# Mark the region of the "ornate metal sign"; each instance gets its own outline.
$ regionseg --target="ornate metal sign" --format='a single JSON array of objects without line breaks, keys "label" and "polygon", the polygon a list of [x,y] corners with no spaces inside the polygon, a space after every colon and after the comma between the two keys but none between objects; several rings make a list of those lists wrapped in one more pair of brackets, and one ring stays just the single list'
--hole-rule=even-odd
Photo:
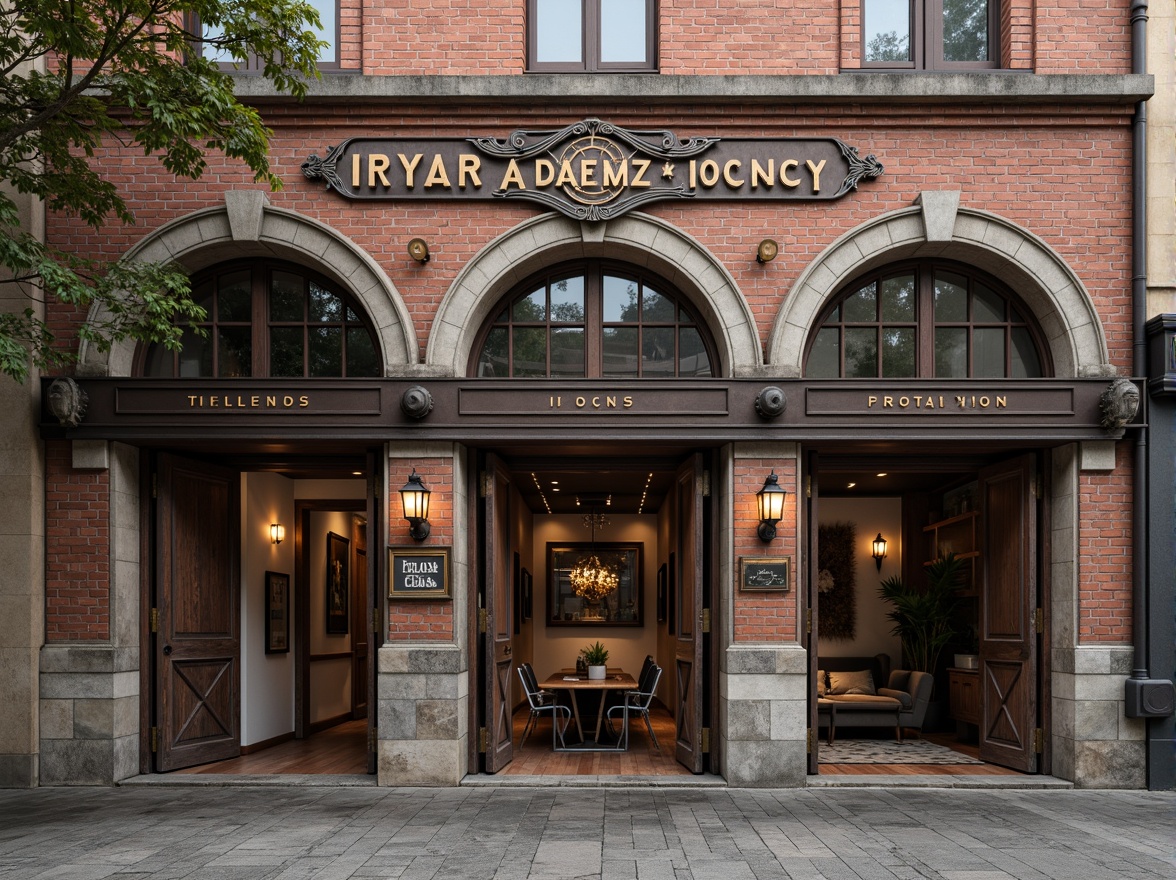
[{"label": "ornate metal sign", "polygon": [[856,149],[835,138],[731,138],[697,137],[682,141],[671,130],[643,131],[625,129],[597,119],[588,119],[555,131],[518,130],[505,139],[487,137],[382,139],[353,137],[330,149],[324,158],[312,154],[301,167],[306,178],[324,181],[328,188],[357,200],[460,200],[517,199],[532,201],[580,220],[607,220],[650,202],[672,199],[764,201],[773,200],[835,200],[885,170],[874,156],[859,157]]}]

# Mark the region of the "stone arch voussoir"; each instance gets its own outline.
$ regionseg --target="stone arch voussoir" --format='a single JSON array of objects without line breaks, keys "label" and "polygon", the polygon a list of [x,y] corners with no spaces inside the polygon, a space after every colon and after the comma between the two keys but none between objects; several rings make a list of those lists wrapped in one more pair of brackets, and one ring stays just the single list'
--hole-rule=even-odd
[{"label": "stone arch voussoir", "polygon": [[[286,259],[324,274],[353,296],[373,323],[385,371],[393,373],[417,362],[418,348],[410,317],[398,290],[377,262],[350,239],[328,225],[291,210],[273,207],[259,190],[226,193],[226,204],[194,212],[158,228],[129,250],[124,260],[174,261],[191,273],[223,261],[252,256]],[[132,373],[136,344],[134,340],[124,340],[105,352],[84,342],[79,350],[79,375],[128,376]],[[87,319],[94,324],[105,316],[96,306]]]},{"label": "stone arch voussoir", "polygon": [[949,211],[945,233],[928,237],[927,228],[944,222],[943,216],[929,217],[927,208],[917,206],[882,215],[855,228],[834,242],[800,275],[776,317],[767,348],[768,369],[783,376],[802,376],[804,347],[812,327],[829,299],[855,276],[895,261],[914,258],[949,258],[975,266],[1001,278],[1016,291],[1041,328],[1058,377],[1108,376],[1117,372],[1110,363],[1102,325],[1089,293],[1065,261],[1042,240],[1008,220],[988,212],[965,208]]},{"label": "stone arch voussoir", "polygon": [[762,369],[762,353],[753,315],[730,273],[696,240],[670,224],[637,211],[617,219],[598,223],[584,223],[551,213],[523,222],[484,247],[463,269],[445,295],[431,328],[426,362],[433,371],[463,377],[480,330],[501,297],[528,276],[546,266],[570,259],[601,257],[625,261],[659,274],[687,297],[709,329],[717,347],[720,368],[726,376],[751,375]]}]

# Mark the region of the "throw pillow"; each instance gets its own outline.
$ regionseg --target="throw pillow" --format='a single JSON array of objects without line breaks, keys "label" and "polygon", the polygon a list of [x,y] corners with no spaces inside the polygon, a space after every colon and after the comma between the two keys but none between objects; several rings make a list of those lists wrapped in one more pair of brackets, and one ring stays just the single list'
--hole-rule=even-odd
[{"label": "throw pillow", "polygon": [[818,697],[825,697],[828,689],[827,680],[827,671],[818,669],[817,674],[817,687]]},{"label": "throw pillow", "polygon": [[830,671],[829,676],[830,680],[829,693],[834,695],[845,694],[876,695],[871,670],[862,670],[851,672],[840,672]]}]

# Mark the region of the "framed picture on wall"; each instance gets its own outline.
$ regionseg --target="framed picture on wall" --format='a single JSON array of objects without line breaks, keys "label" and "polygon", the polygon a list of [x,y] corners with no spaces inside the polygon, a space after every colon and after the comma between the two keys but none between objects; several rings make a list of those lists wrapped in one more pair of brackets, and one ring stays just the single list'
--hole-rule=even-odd
[{"label": "framed picture on wall", "polygon": [[291,577],[287,574],[269,571],[265,572],[265,654],[289,653],[289,582]]},{"label": "framed picture on wall", "polygon": [[348,634],[349,627],[349,540],[332,532],[327,533],[326,574],[326,615],[326,634]]},{"label": "framed picture on wall", "polygon": [[512,580],[512,601],[513,631],[515,635],[520,634],[523,615],[522,589],[521,574],[520,554],[516,551],[513,555]]},{"label": "framed picture on wall", "polygon": [[[643,544],[639,543],[551,543],[547,545],[548,575],[547,626],[582,626],[639,627],[643,625]],[[611,587],[603,590],[585,590],[576,580],[585,572],[598,574],[603,570],[614,576]]]},{"label": "framed picture on wall", "polygon": [[668,574],[667,564],[663,563],[658,569],[657,578],[657,589],[656,604],[657,622],[663,622],[666,620],[667,610],[667,596]]},{"label": "framed picture on wall", "polygon": [[533,583],[532,576],[528,569],[524,568],[521,570],[522,592],[522,611],[524,619],[529,620],[533,618]]}]

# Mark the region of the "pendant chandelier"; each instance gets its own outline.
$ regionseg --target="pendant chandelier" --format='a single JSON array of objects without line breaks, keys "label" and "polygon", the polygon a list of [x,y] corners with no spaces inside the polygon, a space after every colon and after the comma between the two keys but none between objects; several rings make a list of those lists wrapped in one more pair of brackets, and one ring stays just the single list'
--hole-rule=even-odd
[{"label": "pendant chandelier", "polygon": [[609,566],[603,563],[594,551],[595,537],[595,529],[598,523],[603,526],[607,521],[603,515],[593,512],[584,516],[585,525],[592,528],[592,552],[580,558],[570,572],[569,578],[574,594],[590,602],[598,602],[617,589],[619,582],[618,574]]}]

